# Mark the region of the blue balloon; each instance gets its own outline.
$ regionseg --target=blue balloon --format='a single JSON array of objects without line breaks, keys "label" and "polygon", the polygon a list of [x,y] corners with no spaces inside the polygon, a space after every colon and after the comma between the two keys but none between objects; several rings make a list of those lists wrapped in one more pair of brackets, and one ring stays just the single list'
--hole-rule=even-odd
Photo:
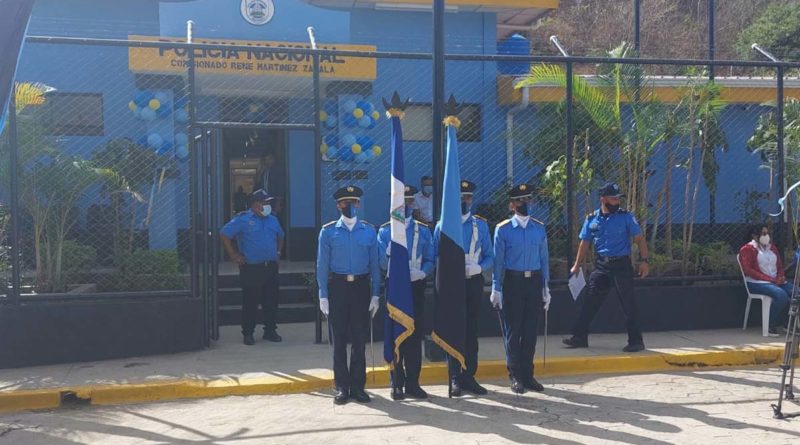
[{"label": "blue balloon", "polygon": [[137,139],[137,144],[141,146],[145,146],[148,145],[148,137],[147,135],[143,135]]},{"label": "blue balloon", "polygon": [[335,101],[327,101],[324,105],[324,109],[326,113],[330,116],[336,114],[337,110],[337,105]]},{"label": "blue balloon", "polygon": [[162,144],[156,151],[156,154],[161,155],[167,154],[169,152],[173,149],[173,144],[165,141]]},{"label": "blue balloon", "polygon": [[357,143],[362,146],[362,150],[367,150],[371,149],[374,144],[373,140],[370,137],[362,135],[362,136],[357,137]]},{"label": "blue balloon", "polygon": [[188,136],[184,133],[179,133],[175,135],[174,139],[175,145],[187,145],[188,143]]},{"label": "blue balloon", "polygon": [[338,151],[339,159],[343,160],[344,161],[351,161],[353,160],[355,155],[353,153],[351,149],[347,146],[346,146],[342,148],[344,149]]},{"label": "blue balloon", "polygon": [[156,111],[149,108],[143,108],[140,113],[140,118],[145,121],[151,121],[155,120],[157,116]]},{"label": "blue balloon", "polygon": [[327,128],[335,128],[338,122],[336,116],[334,115],[329,115],[325,122]]},{"label": "blue balloon", "polygon": [[365,115],[359,119],[358,122],[359,127],[364,128],[369,128],[369,127],[372,123],[373,122],[371,117],[367,115]]},{"label": "blue balloon", "polygon": [[338,145],[338,137],[336,134],[332,133],[330,134],[329,134],[324,137],[324,141],[329,147]]},{"label": "blue balloon", "polygon": [[357,155],[355,155],[354,160],[359,163],[365,163],[367,160],[367,156],[365,152],[362,152]]},{"label": "blue balloon", "polygon": [[162,136],[156,133],[152,133],[147,136],[147,143],[150,147],[151,148],[155,150],[159,149],[164,143]]},{"label": "blue balloon", "polygon": [[187,145],[182,145],[178,144],[176,148],[176,153],[175,153],[177,158],[182,160],[188,158],[189,153]]},{"label": "blue balloon", "polygon": [[174,120],[179,123],[187,123],[189,119],[189,117],[188,113],[185,109],[181,108],[175,110],[174,115]]},{"label": "blue balloon", "polygon": [[344,102],[342,106],[346,114],[351,114],[352,112],[357,106],[356,102],[351,100],[349,100]]},{"label": "blue balloon", "polygon": [[135,94],[133,101],[136,105],[140,107],[148,107],[149,101],[155,97],[151,92],[147,91],[140,91]]},{"label": "blue balloon", "polygon": [[376,121],[370,117],[370,123],[368,127],[366,128],[370,129],[373,129],[376,125]]},{"label": "blue balloon", "polygon": [[162,118],[166,117],[170,115],[172,111],[170,107],[167,105],[161,105],[157,111],[156,111],[158,118]]},{"label": "blue balloon", "polygon": [[349,133],[344,135],[341,139],[343,148],[344,147],[349,147],[356,143],[357,142],[357,138],[352,134]]},{"label": "blue balloon", "polygon": [[353,128],[358,126],[358,120],[351,114],[349,113],[344,115],[343,120],[343,124],[348,128]]},{"label": "blue balloon", "polygon": [[366,157],[364,162],[367,163],[372,162],[374,159],[374,155],[372,151],[373,150],[367,150],[362,152]]},{"label": "blue balloon", "polygon": [[176,98],[174,102],[174,106],[177,110],[179,108],[183,108],[187,105],[188,101],[188,97],[186,96],[181,96],[183,97]]},{"label": "blue balloon", "polygon": [[137,106],[133,113],[136,119],[142,119],[141,115],[141,111],[144,109]]},{"label": "blue balloon", "polygon": [[155,99],[159,100],[159,102],[163,105],[168,103],[169,99],[169,98],[168,94],[162,91],[158,91],[153,95]]},{"label": "blue balloon", "polygon": [[326,155],[328,159],[335,159],[337,156],[339,151],[336,147],[332,146],[329,146],[326,152]]},{"label": "blue balloon", "polygon": [[369,114],[369,109],[371,105],[369,102],[363,100],[359,100],[356,104],[358,109],[359,108],[363,110],[365,114]]}]

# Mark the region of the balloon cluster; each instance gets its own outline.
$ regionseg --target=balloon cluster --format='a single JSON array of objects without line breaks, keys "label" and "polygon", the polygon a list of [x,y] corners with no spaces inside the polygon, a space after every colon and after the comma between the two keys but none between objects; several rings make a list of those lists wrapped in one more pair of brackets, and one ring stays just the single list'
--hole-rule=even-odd
[{"label": "balloon cluster", "polygon": [[[189,122],[189,115],[186,109],[187,97],[178,97],[170,107],[170,96],[163,92],[139,91],[129,103],[128,107],[138,119],[148,122],[154,121],[158,118],[165,118],[172,115],[175,122],[182,124]],[[145,135],[141,136],[137,142],[141,146],[151,148],[157,155],[173,155],[180,160],[185,160],[189,156],[187,134],[182,132],[175,134],[171,142],[160,133],[152,131]]]},{"label": "balloon cluster", "polygon": [[167,94],[162,92],[139,91],[128,104],[128,107],[138,119],[145,121],[153,121],[159,118],[163,118],[167,117],[172,113]]},{"label": "balloon cluster", "polygon": [[[337,160],[349,162],[367,163],[371,161],[382,153],[382,148],[373,141],[368,135],[358,135],[348,132],[340,136],[333,134],[326,135],[320,147],[320,151],[328,160]],[[355,128],[359,127],[366,130],[374,128],[381,115],[371,103],[362,100],[358,101],[348,100],[339,107],[335,101],[328,102],[320,113],[320,119],[328,129],[335,129],[339,122],[337,116],[341,110],[341,124],[347,128]]]}]

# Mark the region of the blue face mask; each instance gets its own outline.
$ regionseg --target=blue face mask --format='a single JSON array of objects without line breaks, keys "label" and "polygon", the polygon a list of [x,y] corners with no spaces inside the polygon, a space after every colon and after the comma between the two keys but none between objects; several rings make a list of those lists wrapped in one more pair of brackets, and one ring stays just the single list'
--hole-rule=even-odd
[{"label": "blue face mask", "polygon": [[271,205],[268,204],[263,206],[262,214],[265,216],[267,216],[271,214],[272,209]]},{"label": "blue face mask", "polygon": [[462,215],[465,215],[469,213],[470,211],[470,205],[467,203],[466,202],[462,202],[461,205],[461,211]]},{"label": "blue face mask", "polygon": [[428,195],[432,194],[433,190],[433,186],[431,185],[424,185],[422,188],[423,193]]},{"label": "blue face mask", "polygon": [[405,218],[408,219],[412,218],[413,214],[413,208],[407,205],[405,208]]}]

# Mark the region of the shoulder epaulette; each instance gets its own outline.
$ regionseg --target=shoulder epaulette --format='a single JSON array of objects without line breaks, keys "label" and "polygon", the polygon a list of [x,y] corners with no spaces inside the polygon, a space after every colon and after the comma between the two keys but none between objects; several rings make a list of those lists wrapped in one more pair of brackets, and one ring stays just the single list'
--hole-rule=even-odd
[{"label": "shoulder epaulette", "polygon": [[369,226],[374,228],[375,226],[367,221],[365,220],[359,220],[363,223]]},{"label": "shoulder epaulette", "polygon": [[531,217],[530,219],[535,222],[542,225],[546,225],[543,222],[535,218]]},{"label": "shoulder epaulette", "polygon": [[426,227],[430,227],[427,223],[414,219],[414,221],[418,224]]},{"label": "shoulder epaulette", "polygon": [[238,215],[235,216],[242,216],[247,214],[247,211],[242,211],[236,214]]},{"label": "shoulder epaulette", "polygon": [[617,211],[620,213],[629,213],[628,210],[624,209],[621,209],[621,208]]},{"label": "shoulder epaulette", "polygon": [[589,219],[595,216],[596,216],[597,211],[595,210],[586,215],[586,219]]},{"label": "shoulder epaulette", "polygon": [[326,228],[336,223],[337,221],[338,220],[334,220],[327,223],[322,226],[324,228]]},{"label": "shoulder epaulette", "polygon": [[509,219],[507,219],[498,223],[496,227],[498,228],[503,226],[507,224],[511,221],[510,217]]},{"label": "shoulder epaulette", "polygon": [[488,221],[483,217],[479,215],[473,215],[473,217],[488,223]]},{"label": "shoulder epaulette", "polygon": [[383,224],[380,226],[381,228],[387,226],[391,224],[391,221],[387,221],[387,222]]}]

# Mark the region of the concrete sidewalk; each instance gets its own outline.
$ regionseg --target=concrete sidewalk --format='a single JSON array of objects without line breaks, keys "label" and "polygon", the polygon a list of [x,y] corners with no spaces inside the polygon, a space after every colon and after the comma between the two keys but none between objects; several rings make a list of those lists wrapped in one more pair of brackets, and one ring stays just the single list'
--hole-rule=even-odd
[{"label": "concrete sidewalk", "polygon": [[[59,407],[64,399],[94,404],[111,404],[236,395],[293,393],[315,391],[332,387],[331,358],[328,344],[313,345],[313,323],[280,325],[279,330],[284,339],[282,343],[269,343],[258,338],[255,346],[243,346],[238,326],[221,328],[221,339],[205,351],[107,361],[0,370],[0,412]],[[620,351],[625,343],[625,334],[599,334],[591,336],[589,349],[569,350],[562,348],[558,336],[549,337],[547,367],[543,365],[544,338],[540,336],[536,358],[536,374],[541,377],[595,373],[621,373],[689,369],[712,366],[738,366],[775,364],[783,359],[783,340],[760,337],[760,329],[741,330],[725,330],[646,333],[647,352],[626,355]],[[500,338],[480,338],[479,379],[497,380],[506,378],[503,347]],[[375,343],[374,350],[376,369],[371,369],[371,350],[367,345],[368,387],[388,386],[388,373],[382,362],[382,343]],[[446,383],[446,368],[443,363],[426,363],[422,373],[423,384]]]}]

